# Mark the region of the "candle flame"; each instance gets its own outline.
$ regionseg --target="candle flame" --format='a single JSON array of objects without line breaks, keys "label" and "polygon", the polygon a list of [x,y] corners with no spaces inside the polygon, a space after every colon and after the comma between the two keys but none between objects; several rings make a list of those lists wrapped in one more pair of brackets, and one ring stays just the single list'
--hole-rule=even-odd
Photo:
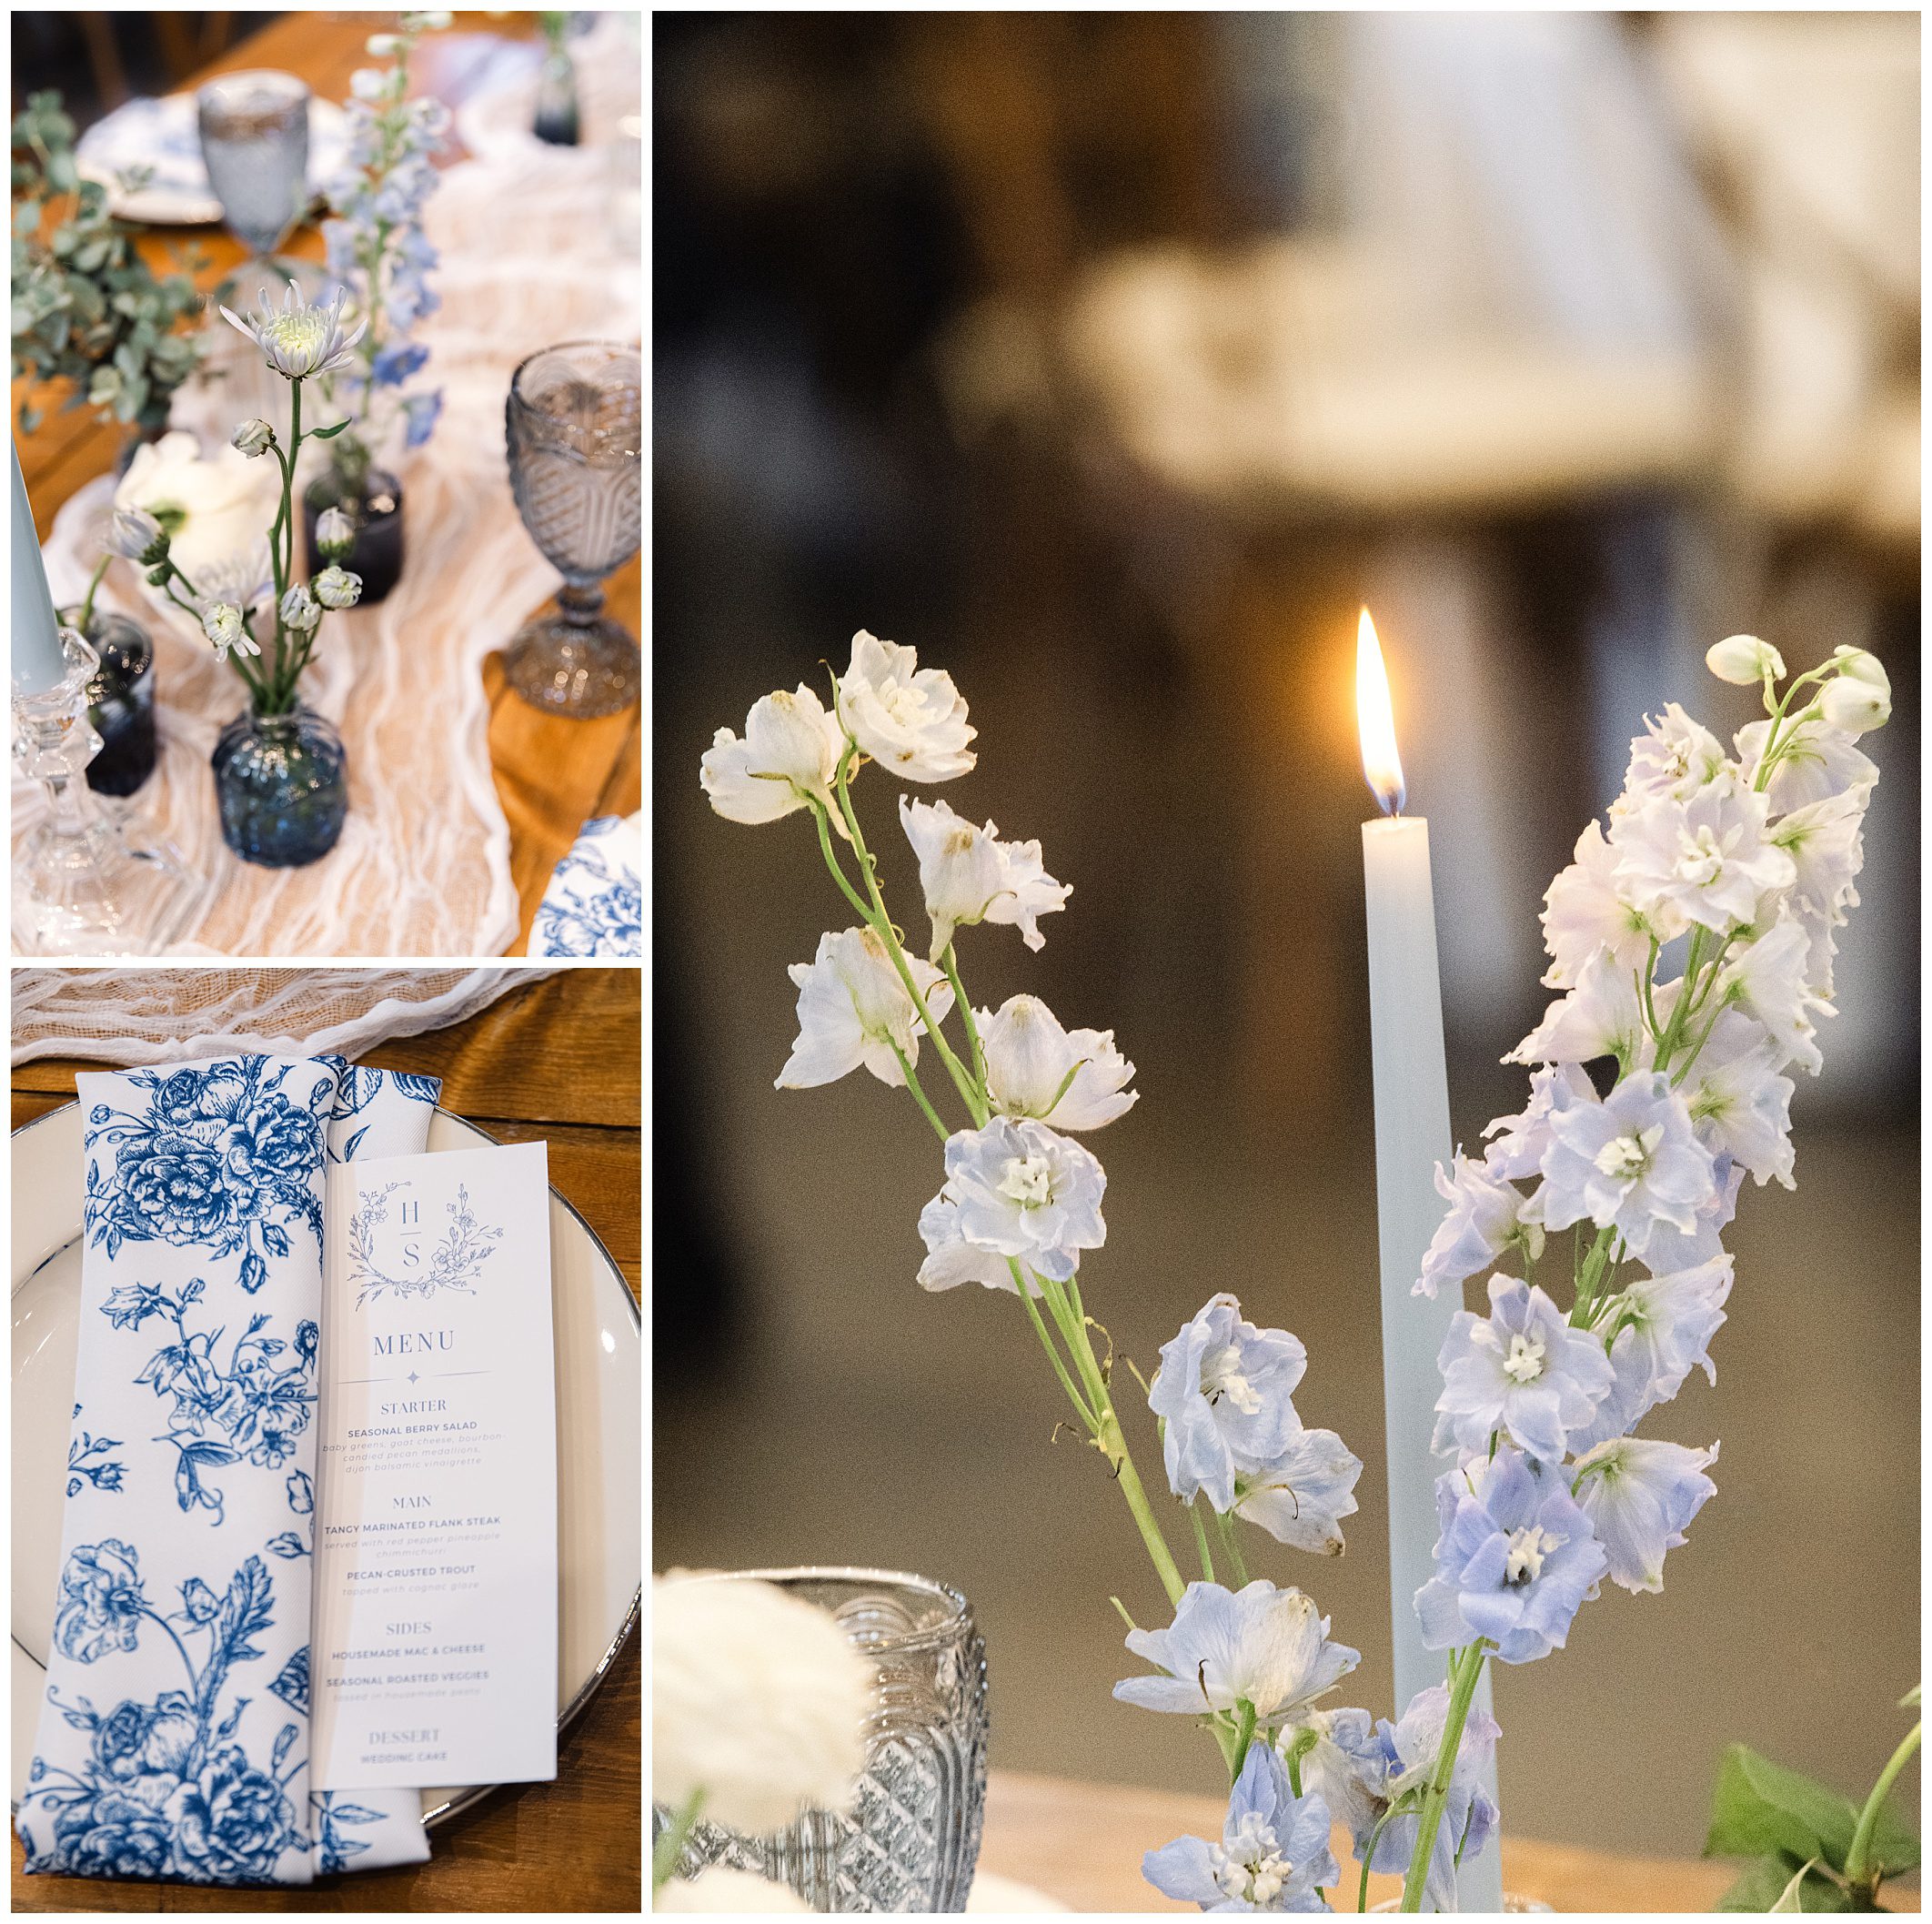
[{"label": "candle flame", "polygon": [[1369,787],[1384,814],[1401,815],[1405,801],[1405,785],[1394,734],[1391,698],[1384,663],[1374,623],[1365,606],[1360,614],[1356,672],[1358,719],[1363,771]]}]

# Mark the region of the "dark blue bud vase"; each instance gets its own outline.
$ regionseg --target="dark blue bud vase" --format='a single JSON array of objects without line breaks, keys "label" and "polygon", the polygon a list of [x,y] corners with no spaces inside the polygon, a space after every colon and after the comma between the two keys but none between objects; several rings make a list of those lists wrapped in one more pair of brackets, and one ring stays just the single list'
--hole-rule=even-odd
[{"label": "dark blue bud vase", "polygon": [[359,576],[362,585],[357,606],[366,608],[380,603],[397,583],[404,565],[403,489],[396,476],[381,468],[367,467],[359,480],[333,466],[309,484],[304,494],[303,511],[306,549],[313,572],[327,564],[316,541],[316,526],[323,510],[334,505],[346,511],[355,529],[353,545],[337,564]]},{"label": "dark blue bud vase", "polygon": [[347,753],[339,734],[327,720],[303,705],[267,717],[249,709],[228,724],[217,740],[212,761],[222,833],[227,845],[240,860],[272,868],[301,867],[325,857],[339,838],[347,810]]},{"label": "dark blue bud vase", "polygon": [[[125,798],[136,792],[155,771],[157,750],[155,708],[154,647],[146,630],[126,617],[96,606],[91,612],[84,635],[99,658],[99,668],[88,686],[89,718],[102,740],[102,750],[86,770],[87,785],[97,793]],[[61,609],[62,623],[81,629],[79,605]]]}]

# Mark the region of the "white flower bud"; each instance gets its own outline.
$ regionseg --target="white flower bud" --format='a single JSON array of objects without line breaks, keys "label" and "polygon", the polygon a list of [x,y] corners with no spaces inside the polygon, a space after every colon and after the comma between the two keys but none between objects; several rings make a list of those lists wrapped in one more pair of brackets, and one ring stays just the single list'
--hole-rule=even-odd
[{"label": "white flower bud", "polygon": [[232,445],[245,456],[253,458],[266,452],[274,440],[273,429],[267,420],[257,418],[245,421],[236,428],[232,437]]},{"label": "white flower bud", "polygon": [[114,513],[106,544],[116,554],[125,559],[144,563],[157,563],[166,558],[168,545],[166,533],[158,520],[144,509],[116,509]]},{"label": "white flower bud", "polygon": [[307,584],[296,583],[286,591],[279,605],[280,618],[285,626],[292,630],[304,630],[313,629],[320,623],[322,612]]},{"label": "white flower bud", "polygon": [[1837,664],[1839,673],[1857,680],[1868,682],[1880,689],[1889,697],[1889,678],[1878,658],[1865,650],[1844,646],[1834,650],[1834,659]]},{"label": "white flower bud", "polygon": [[316,545],[325,556],[336,560],[348,552],[355,539],[355,526],[349,517],[338,507],[331,506],[324,510],[318,518],[316,529]]},{"label": "white flower bud", "polygon": [[[1820,710],[1826,724],[1855,736],[1886,724],[1891,713],[1889,689],[1881,667],[1877,682],[1843,671],[1825,684],[1820,696]],[[1867,657],[1873,668],[1879,668],[1875,658]]]},{"label": "white flower bud", "polygon": [[231,650],[247,655],[259,655],[260,650],[244,626],[241,609],[231,603],[215,602],[206,608],[201,619],[204,633],[214,648],[217,660],[225,661]]},{"label": "white flower bud", "polygon": [[361,592],[362,581],[358,575],[332,565],[313,578],[311,585],[315,598],[326,609],[332,610],[346,609],[355,605]]},{"label": "white flower bud", "polygon": [[1786,670],[1777,650],[1755,636],[1739,633],[1713,645],[1706,652],[1706,666],[1716,678],[1726,682],[1743,686],[1755,685],[1767,677],[1782,678]]},{"label": "white flower bud", "polygon": [[369,56],[379,59],[389,59],[403,46],[403,40],[395,34],[383,33],[370,35],[366,43],[366,50]]}]

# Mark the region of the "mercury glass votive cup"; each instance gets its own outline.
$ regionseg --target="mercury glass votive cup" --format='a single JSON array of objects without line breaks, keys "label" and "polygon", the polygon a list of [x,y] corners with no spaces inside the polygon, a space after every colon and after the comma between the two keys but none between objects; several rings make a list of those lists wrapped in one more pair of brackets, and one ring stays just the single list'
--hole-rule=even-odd
[{"label": "mercury glass votive cup", "polygon": [[568,718],[587,719],[616,712],[639,700],[642,664],[637,641],[621,625],[603,615],[602,579],[638,552],[641,539],[642,361],[638,348],[603,341],[561,343],[531,356],[515,370],[505,408],[510,487],[524,525],[541,551],[564,577],[556,611],[527,624],[506,649],[505,668],[510,685],[533,706]]},{"label": "mercury glass votive cup", "polygon": [[[716,1863],[750,1871],[792,1889],[813,1910],[834,1912],[957,1912],[965,1910],[980,1848],[985,1795],[988,1718],[985,1650],[967,1600],[947,1586],[911,1574],[839,1567],[757,1570],[693,1577],[697,1582],[768,1581],[833,1614],[851,1641],[877,1664],[877,1681],[866,1730],[866,1758],[852,1806],[846,1815],[808,1810],[789,1830],[754,1838],[702,1820],[693,1827],[679,1859],[678,1875],[691,1877]],[[670,1822],[669,1812],[653,1808],[654,1837]]]},{"label": "mercury glass votive cup", "polygon": [[262,279],[268,257],[291,231],[307,207],[310,88],[296,76],[274,70],[249,70],[217,76],[202,86],[196,96],[198,130],[212,190],[221,202],[226,224],[250,251],[251,257],[234,276],[237,287],[253,308],[255,283]]}]

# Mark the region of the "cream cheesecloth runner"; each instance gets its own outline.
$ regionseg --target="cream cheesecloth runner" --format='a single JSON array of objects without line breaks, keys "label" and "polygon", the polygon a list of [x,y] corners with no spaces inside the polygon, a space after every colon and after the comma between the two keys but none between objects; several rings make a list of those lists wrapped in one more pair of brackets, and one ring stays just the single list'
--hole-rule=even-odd
[{"label": "cream cheesecloth runner", "polygon": [[[430,278],[444,305],[417,333],[432,355],[414,387],[441,387],[446,402],[434,439],[398,465],[405,493],[406,565],[399,583],[379,606],[330,616],[303,685],[305,699],[340,728],[349,754],[350,811],[337,850],[308,868],[276,871],[236,861],[219,838],[209,757],[220,730],[247,705],[246,690],[176,612],[162,616],[142,597],[133,567],[114,567],[99,596],[155,632],[162,750],[156,773],[132,804],[219,885],[209,911],[178,948],[185,953],[458,956],[500,954],[518,936],[507,824],[490,775],[481,665],[556,589],[558,579],[523,529],[508,488],[503,410],[512,370],[532,351],[571,337],[639,338],[642,322],[640,267],[612,237],[614,166],[609,149],[538,147],[525,153],[460,163],[446,171],[425,218],[442,261]],[[56,601],[78,600],[96,561],[113,482],[103,476],[62,508],[45,551]],[[218,447],[239,417],[216,386],[178,393],[172,422]],[[639,86],[635,62],[611,69],[578,55],[586,92]],[[15,836],[39,817],[39,791],[15,782]]]},{"label": "cream cheesecloth runner", "polygon": [[73,1440],[53,1634],[34,1763],[15,1818],[30,1871],[235,1884],[304,1884],[330,1872],[420,1861],[429,1854],[416,1792],[311,1792],[309,1765],[311,1552],[316,1505],[316,1364],[322,1299],[324,1172],[327,1162],[422,1151],[438,1085],[432,1078],[351,1067],[338,1056],[305,1060],[240,1054],[172,1070],[82,1074],[86,1202]]}]

